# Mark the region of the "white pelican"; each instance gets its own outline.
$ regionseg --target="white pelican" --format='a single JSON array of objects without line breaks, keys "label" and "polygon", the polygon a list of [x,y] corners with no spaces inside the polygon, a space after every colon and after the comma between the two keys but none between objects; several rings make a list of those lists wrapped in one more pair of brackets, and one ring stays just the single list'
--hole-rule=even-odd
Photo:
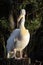
[{"label": "white pelican", "polygon": [[29,29],[26,29],[24,25],[25,23],[25,17],[26,13],[25,9],[22,9],[20,13],[21,14],[18,19],[18,23],[20,23],[19,29],[15,29],[11,34],[7,41],[7,47],[6,45],[7,51],[7,56],[9,59],[9,54],[13,49],[15,52],[15,54],[17,50],[21,52],[22,52],[24,48],[28,45],[30,38],[30,34],[28,30]]}]

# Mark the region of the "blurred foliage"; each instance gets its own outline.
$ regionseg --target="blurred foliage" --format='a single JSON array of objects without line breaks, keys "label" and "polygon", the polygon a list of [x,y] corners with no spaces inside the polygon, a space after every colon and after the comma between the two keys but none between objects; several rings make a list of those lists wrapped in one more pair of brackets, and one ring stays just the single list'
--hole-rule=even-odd
[{"label": "blurred foliage", "polygon": [[[26,9],[26,12],[28,12],[26,13],[26,22],[25,23],[26,28],[30,31],[30,34],[31,34],[30,44],[29,44],[30,49],[29,52],[31,52],[33,50],[36,44],[36,40],[35,40],[36,38],[35,38],[35,34],[37,31],[41,27],[41,22],[43,20],[43,0],[24,0],[22,1],[22,0],[12,0],[11,1],[10,0],[8,1],[6,0],[7,3],[9,2],[10,3],[9,6],[8,6],[8,4],[7,5],[8,6],[8,10],[10,6],[11,9],[8,11],[11,12],[10,10],[12,10],[13,13],[13,18],[16,18],[14,16],[16,14],[17,18],[19,16],[20,13],[19,13],[22,8]],[[11,29],[9,25],[10,25],[9,20],[5,16],[2,16],[2,17],[0,16],[1,18],[0,18],[0,30],[2,31],[0,32],[0,44],[3,44],[4,42],[5,46],[6,46],[6,43],[8,38],[11,32],[10,31]],[[5,13],[5,12],[1,13],[3,15],[3,13]],[[4,41],[2,39],[4,37]],[[6,6],[6,3],[4,7]],[[14,22],[15,22],[15,19],[14,19]],[[1,35],[3,35],[2,37]],[[16,13],[14,14],[14,13]],[[2,42],[3,41],[3,43]],[[3,3],[4,3],[4,2]],[[0,5],[1,6],[1,5]],[[10,13],[11,14],[11,13]],[[9,15],[9,14],[8,14]],[[18,14],[18,15],[17,14]],[[16,23],[17,24],[17,23]],[[38,32],[39,33],[39,32]],[[42,39],[43,40],[43,39]],[[38,43],[37,44],[38,44]]]}]

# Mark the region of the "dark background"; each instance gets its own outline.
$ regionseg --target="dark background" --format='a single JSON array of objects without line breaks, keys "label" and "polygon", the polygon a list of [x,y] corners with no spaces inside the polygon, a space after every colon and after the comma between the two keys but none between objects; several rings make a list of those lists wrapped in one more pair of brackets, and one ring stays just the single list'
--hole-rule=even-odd
[{"label": "dark background", "polygon": [[[29,45],[27,46],[24,52],[26,53],[27,53],[28,57],[30,57],[33,61],[37,59],[42,61],[43,59],[43,0],[22,0],[24,1],[20,0],[0,0],[0,58],[6,58],[6,48],[7,40],[11,32],[16,28],[17,28],[17,19],[19,15],[18,11],[19,13],[21,9],[24,8],[25,8],[27,13],[26,16],[26,25],[25,23],[26,28],[30,31],[30,34],[31,36]],[[11,23],[11,19],[13,18],[14,22],[12,21]],[[14,26],[11,25],[14,23]],[[12,22],[13,22],[13,23],[12,24]],[[27,52],[25,52],[25,51],[26,51]]]}]

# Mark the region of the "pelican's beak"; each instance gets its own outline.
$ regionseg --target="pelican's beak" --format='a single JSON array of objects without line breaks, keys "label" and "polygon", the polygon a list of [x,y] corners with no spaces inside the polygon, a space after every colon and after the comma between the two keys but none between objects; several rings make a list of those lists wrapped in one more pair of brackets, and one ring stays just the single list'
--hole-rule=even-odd
[{"label": "pelican's beak", "polygon": [[23,17],[23,15],[21,14],[18,19],[17,22],[21,22],[20,21]]},{"label": "pelican's beak", "polygon": [[17,25],[18,29],[21,23],[21,21],[20,21],[23,17],[23,15],[21,14],[18,19],[17,21]]},{"label": "pelican's beak", "polygon": [[24,15],[21,14],[18,19],[17,22],[17,27],[19,28],[21,23],[21,19],[22,19]]}]

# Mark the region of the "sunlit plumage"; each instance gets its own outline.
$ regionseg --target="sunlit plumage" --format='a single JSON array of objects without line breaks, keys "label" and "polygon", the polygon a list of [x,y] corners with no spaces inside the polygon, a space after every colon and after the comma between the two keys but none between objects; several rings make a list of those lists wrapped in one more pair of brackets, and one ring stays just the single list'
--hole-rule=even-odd
[{"label": "sunlit plumage", "polygon": [[[25,17],[26,13],[25,9],[22,9],[20,13],[21,14],[17,21],[18,21],[18,24],[20,21],[19,29],[15,29],[11,34],[7,41],[7,47],[6,45],[7,50],[7,54],[13,50],[15,49],[18,50],[22,51],[28,44],[30,39],[30,34],[28,30],[29,29],[26,29],[24,25],[25,23]],[[9,56],[9,55],[8,54],[8,56]]]}]

